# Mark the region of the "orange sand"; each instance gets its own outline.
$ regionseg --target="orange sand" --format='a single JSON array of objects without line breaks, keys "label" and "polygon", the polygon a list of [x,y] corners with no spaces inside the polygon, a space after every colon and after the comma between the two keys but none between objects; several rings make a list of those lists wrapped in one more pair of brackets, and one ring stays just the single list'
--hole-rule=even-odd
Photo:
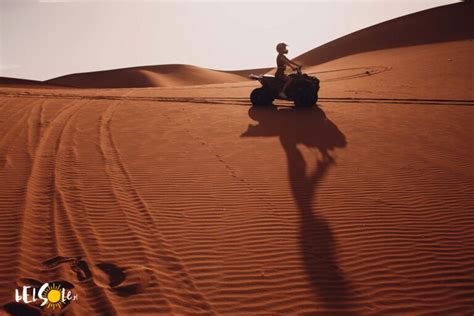
[{"label": "orange sand", "polygon": [[[240,74],[211,75],[214,85],[201,78],[211,73],[192,67],[188,69],[199,85],[136,89],[96,89],[0,87],[0,302],[4,313],[27,315],[36,311],[35,307],[13,303],[15,286],[55,280],[69,281],[80,298],[65,309],[67,315],[256,315],[470,315],[474,310],[474,276],[473,149],[472,40],[455,38],[413,46],[407,45],[382,47],[332,59],[322,64],[305,59],[305,71],[316,74],[321,80],[319,108],[312,110],[294,110],[289,102],[277,101],[275,110],[249,108],[248,95],[258,82],[233,80]],[[428,12],[450,11],[467,4],[457,4]],[[181,83],[180,78],[157,77],[164,82]],[[78,75],[73,81],[80,86],[90,85]]]}]

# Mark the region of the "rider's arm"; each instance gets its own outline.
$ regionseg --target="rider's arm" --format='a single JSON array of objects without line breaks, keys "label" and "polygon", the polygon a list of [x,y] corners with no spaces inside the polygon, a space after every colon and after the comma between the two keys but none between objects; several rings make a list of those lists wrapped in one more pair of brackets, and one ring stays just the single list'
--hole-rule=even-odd
[{"label": "rider's arm", "polygon": [[291,63],[298,68],[301,68],[301,66],[292,61],[289,62]]},{"label": "rider's arm", "polygon": [[298,68],[301,68],[301,66],[290,60],[285,56],[284,57],[287,65],[289,66],[293,69],[295,69],[291,66],[294,66]]}]

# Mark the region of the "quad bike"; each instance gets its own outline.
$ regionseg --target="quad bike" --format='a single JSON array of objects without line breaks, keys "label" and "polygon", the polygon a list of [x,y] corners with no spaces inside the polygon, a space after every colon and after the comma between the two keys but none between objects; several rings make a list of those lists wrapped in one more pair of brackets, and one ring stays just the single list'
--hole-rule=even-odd
[{"label": "quad bike", "polygon": [[293,80],[287,88],[285,92],[288,98],[284,99],[279,98],[279,94],[284,84],[283,81],[269,75],[250,75],[250,78],[257,80],[262,84],[262,87],[254,89],[251,93],[250,98],[253,106],[263,106],[272,105],[272,102],[277,99],[293,101],[296,107],[311,107],[315,105],[318,99],[319,83],[319,79],[313,76],[311,76],[302,73],[299,67],[293,74],[289,75]]}]

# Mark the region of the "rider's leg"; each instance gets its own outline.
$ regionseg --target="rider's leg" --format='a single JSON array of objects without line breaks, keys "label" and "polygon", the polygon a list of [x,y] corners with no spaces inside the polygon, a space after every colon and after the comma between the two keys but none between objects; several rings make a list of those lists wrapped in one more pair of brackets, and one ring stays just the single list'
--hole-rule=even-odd
[{"label": "rider's leg", "polygon": [[290,83],[291,83],[292,79],[291,77],[286,77],[285,82],[281,90],[280,95],[281,97],[286,98],[287,98],[286,94],[285,93],[286,90]]},{"label": "rider's leg", "polygon": [[292,81],[292,78],[291,77],[287,77],[287,78],[283,86],[282,91],[284,93],[289,85]]}]

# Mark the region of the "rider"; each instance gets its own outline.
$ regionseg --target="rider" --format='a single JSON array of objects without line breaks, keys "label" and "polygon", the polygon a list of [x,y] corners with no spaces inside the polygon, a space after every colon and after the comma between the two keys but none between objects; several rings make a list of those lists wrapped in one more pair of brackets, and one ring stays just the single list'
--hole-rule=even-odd
[{"label": "rider", "polygon": [[288,53],[287,47],[288,45],[284,43],[279,43],[276,47],[278,54],[276,61],[277,61],[277,69],[275,77],[285,82],[280,93],[279,92],[279,97],[282,98],[287,99],[285,92],[286,88],[288,87],[292,80],[292,78],[286,75],[285,72],[286,66],[288,66],[294,70],[300,69],[302,67],[295,63],[290,60],[284,55]]}]

